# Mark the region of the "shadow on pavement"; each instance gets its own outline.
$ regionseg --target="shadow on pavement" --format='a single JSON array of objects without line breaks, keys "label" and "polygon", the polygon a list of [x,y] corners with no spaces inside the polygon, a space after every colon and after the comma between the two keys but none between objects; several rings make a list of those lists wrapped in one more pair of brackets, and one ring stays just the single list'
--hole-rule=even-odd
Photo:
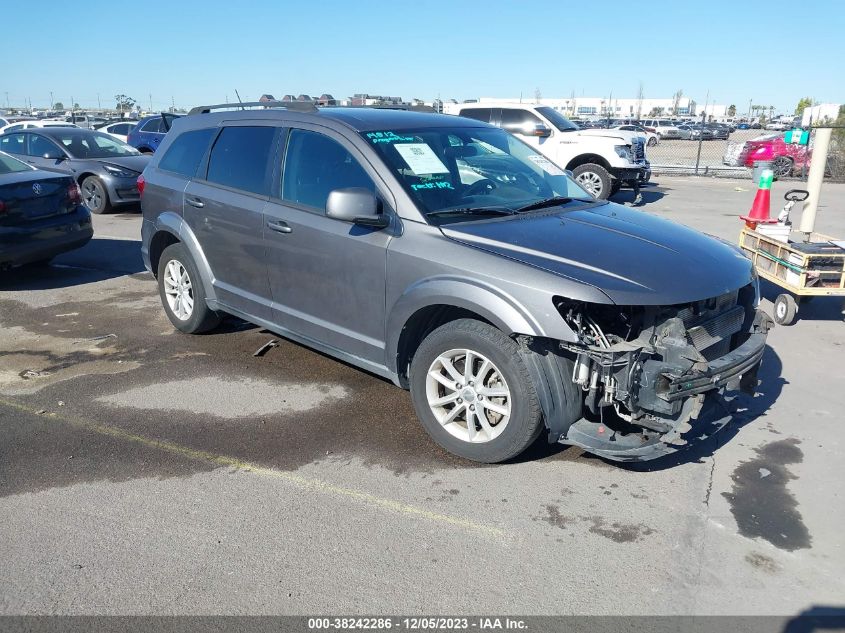
[{"label": "shadow on pavement", "polygon": [[[652,188],[642,188],[640,192],[642,197],[642,201],[638,206],[644,206],[659,201],[665,196],[665,192]],[[632,205],[635,199],[634,190],[626,188],[621,190],[611,197],[610,200],[618,204]]]},{"label": "shadow on pavement", "polygon": [[103,238],[95,238],[82,248],[57,256],[49,266],[39,267],[19,267],[0,273],[0,291],[41,290],[56,288],[64,288],[139,273],[145,270],[141,256],[141,242],[133,240],[122,240]]}]

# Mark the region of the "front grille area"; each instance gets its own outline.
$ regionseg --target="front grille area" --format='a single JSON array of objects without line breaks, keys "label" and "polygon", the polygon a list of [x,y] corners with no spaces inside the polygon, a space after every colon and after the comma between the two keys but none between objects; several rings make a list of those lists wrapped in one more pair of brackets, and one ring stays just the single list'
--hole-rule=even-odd
[{"label": "front grille area", "polygon": [[633,158],[635,162],[645,160],[645,155],[644,144],[641,138],[635,138],[632,143],[632,150]]},{"label": "front grille area", "polygon": [[730,351],[730,342],[733,335],[740,331],[745,318],[745,309],[737,304],[738,292],[734,291],[714,298],[694,303],[677,311],[676,316],[681,319],[686,327],[689,339],[696,348],[708,361],[725,354]]}]

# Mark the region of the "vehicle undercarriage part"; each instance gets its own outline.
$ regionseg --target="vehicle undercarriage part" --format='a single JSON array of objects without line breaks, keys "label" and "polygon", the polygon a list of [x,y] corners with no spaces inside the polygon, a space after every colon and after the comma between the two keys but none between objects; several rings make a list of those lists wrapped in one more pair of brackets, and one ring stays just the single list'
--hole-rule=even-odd
[{"label": "vehicle undercarriage part", "polygon": [[697,434],[709,435],[731,419],[726,393],[739,390],[753,395],[771,319],[755,308],[755,286],[751,285],[709,300],[674,306],[622,306],[586,304],[560,299],[555,302],[560,314],[579,337],[579,342],[527,340],[525,344],[540,357],[545,369],[576,389],[577,414],[570,402],[564,416],[559,410],[547,417],[551,441],[578,445],[596,454],[619,461],[643,460],[674,452],[687,443],[682,436],[695,425]]}]

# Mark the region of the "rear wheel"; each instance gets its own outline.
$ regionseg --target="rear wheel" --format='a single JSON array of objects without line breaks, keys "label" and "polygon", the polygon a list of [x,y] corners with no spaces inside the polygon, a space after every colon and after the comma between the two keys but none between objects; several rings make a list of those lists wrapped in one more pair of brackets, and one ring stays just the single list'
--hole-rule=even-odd
[{"label": "rear wheel", "polygon": [[208,308],[205,299],[206,295],[201,277],[187,249],[180,243],[169,245],[162,253],[158,268],[158,281],[160,297],[166,313],[174,327],[185,333],[200,333],[215,328],[220,322],[220,316]]},{"label": "rear wheel", "polygon": [[485,323],[470,319],[461,319],[441,326],[428,335],[414,355],[410,369],[411,394],[416,412],[425,429],[437,443],[450,452],[465,458],[486,463],[501,462],[519,455],[536,439],[542,429],[542,417],[538,397],[518,345],[501,331]]},{"label": "rear wheel", "polygon": [[609,172],[603,166],[593,163],[588,163],[579,166],[572,170],[575,181],[595,197],[602,200],[606,199],[612,194],[611,189],[613,180]]},{"label": "rear wheel", "polygon": [[656,146],[658,143],[658,139],[655,135],[654,137],[650,137],[648,140],[647,145],[651,147]]},{"label": "rear wheel", "polygon": [[82,182],[81,188],[83,199],[90,212],[96,214],[101,214],[110,211],[112,207],[105,187],[101,180],[95,176],[88,176]]}]

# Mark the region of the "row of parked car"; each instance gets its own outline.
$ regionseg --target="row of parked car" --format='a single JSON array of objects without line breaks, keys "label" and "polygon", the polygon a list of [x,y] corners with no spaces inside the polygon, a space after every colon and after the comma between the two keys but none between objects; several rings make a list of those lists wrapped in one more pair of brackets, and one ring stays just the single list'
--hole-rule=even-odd
[{"label": "row of parked car", "polygon": [[[596,121],[574,121],[582,129],[628,129],[638,131],[648,136],[650,146],[656,145],[663,140],[727,140],[731,134],[740,127],[723,123],[702,123],[698,121],[679,121],[664,119],[648,119],[644,120],[628,119],[604,119]],[[745,124],[745,130],[749,124]]]}]

